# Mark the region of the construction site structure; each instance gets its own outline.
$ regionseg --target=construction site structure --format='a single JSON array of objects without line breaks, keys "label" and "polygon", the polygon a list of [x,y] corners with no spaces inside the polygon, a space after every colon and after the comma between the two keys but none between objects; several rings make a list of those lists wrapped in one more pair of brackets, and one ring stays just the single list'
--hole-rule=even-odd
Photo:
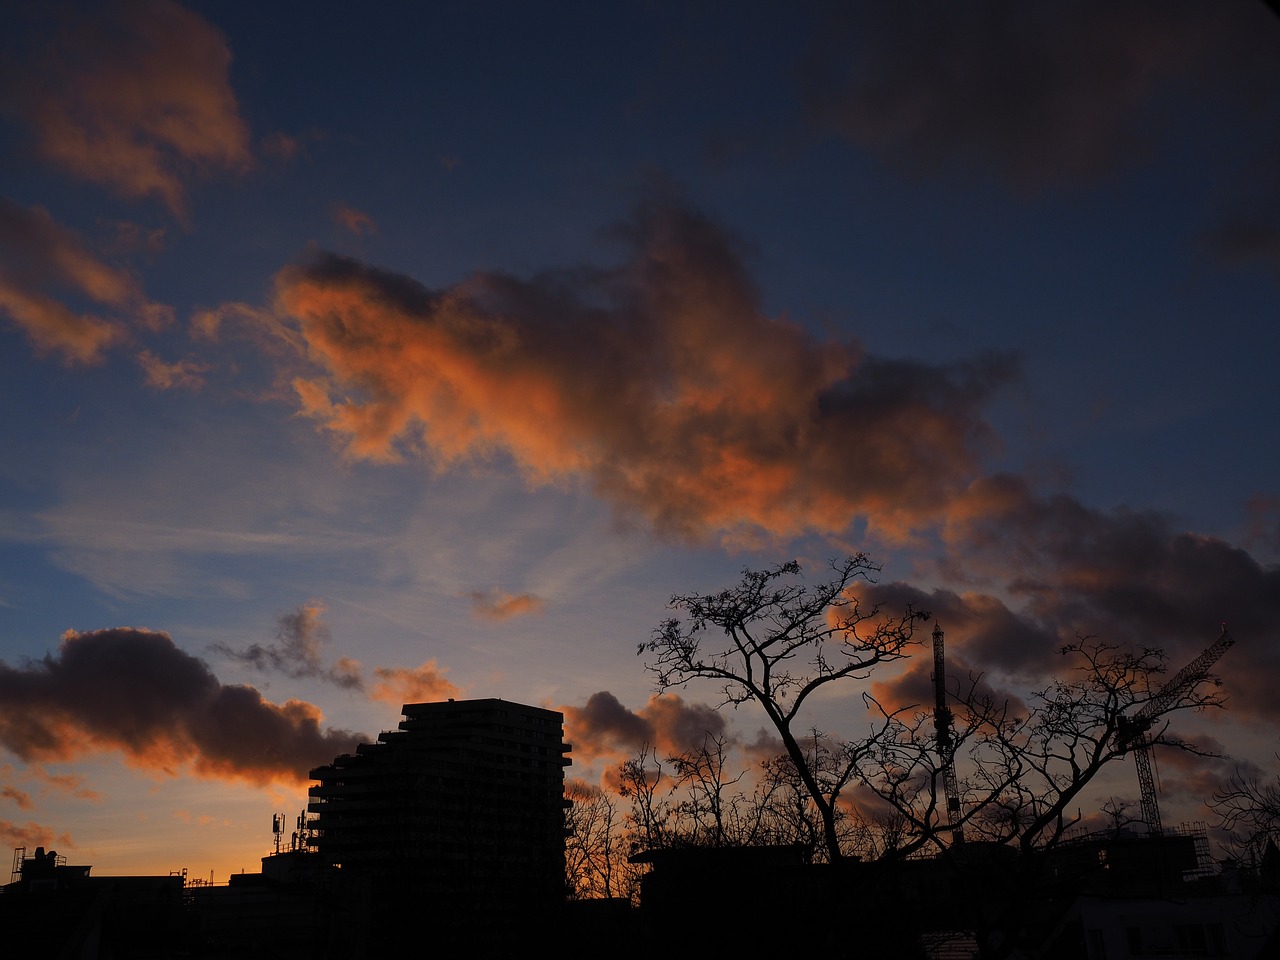
[{"label": "construction site structure", "polygon": [[1142,817],[1150,836],[1160,836],[1163,831],[1151,761],[1152,742],[1148,734],[1156,721],[1207,677],[1209,671],[1218,660],[1235,642],[1223,624],[1222,632],[1217,640],[1183,668],[1136,712],[1130,717],[1121,717],[1117,737],[1119,750],[1133,754],[1140,784]]}]

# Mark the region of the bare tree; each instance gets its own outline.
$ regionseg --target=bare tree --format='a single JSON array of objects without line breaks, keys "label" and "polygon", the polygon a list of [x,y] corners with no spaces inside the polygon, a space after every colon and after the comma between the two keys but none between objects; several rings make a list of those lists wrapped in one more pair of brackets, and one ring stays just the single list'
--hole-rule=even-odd
[{"label": "bare tree", "polygon": [[[1003,958],[1021,949],[1029,903],[1041,894],[1051,877],[1046,856],[1081,820],[1079,801],[1105,767],[1126,755],[1130,742],[1123,735],[1130,717],[1151,705],[1150,742],[1201,755],[1210,755],[1171,732],[1172,714],[1223,706],[1223,696],[1211,677],[1205,677],[1171,697],[1162,697],[1158,680],[1165,670],[1166,655],[1155,649],[1130,650],[1088,638],[1062,648],[1062,654],[1073,661],[1072,671],[1031,696],[1026,705],[1001,701],[981,689],[975,675],[953,693],[955,760],[964,772],[959,781],[962,802],[959,818],[949,817],[943,793],[944,772],[928,712],[915,709],[883,710],[886,732],[860,769],[863,785],[903,818],[908,827],[899,853],[930,847],[964,876],[985,860],[964,855],[965,844],[956,844],[957,827],[967,840],[987,841],[985,849],[1008,853],[996,871],[983,866],[981,900],[968,911],[984,958]],[[1113,818],[1119,823],[1125,809],[1111,800]]]},{"label": "bare tree", "polygon": [[671,821],[675,815],[674,804],[668,799],[669,789],[663,789],[664,772],[658,754],[648,744],[644,744],[636,756],[625,761],[618,768],[618,794],[630,802],[630,811],[627,815],[632,852],[642,849],[650,850],[666,848],[672,844]]},{"label": "bare tree", "polygon": [[1246,863],[1255,867],[1259,865],[1268,846],[1280,843],[1280,778],[1265,782],[1257,776],[1237,769],[1227,784],[1214,793],[1210,805],[1216,816],[1215,826],[1229,833],[1231,844]]},{"label": "bare tree", "polygon": [[566,812],[565,864],[566,868],[566,895],[571,899],[608,898],[627,895],[624,880],[626,872],[626,839],[615,799],[598,787],[577,780],[566,783],[565,797],[572,803]]},{"label": "bare tree", "polygon": [[722,706],[755,702],[768,717],[816,812],[827,857],[834,862],[843,857],[839,826],[841,794],[854,779],[868,748],[868,741],[813,734],[806,750],[804,732],[813,730],[801,713],[812,697],[832,684],[866,679],[874,667],[907,657],[914,625],[928,615],[909,608],[900,615],[882,616],[878,607],[864,607],[852,587],[859,581],[870,581],[880,568],[861,553],[832,563],[833,578],[819,584],[805,584],[799,563],[793,561],[762,571],[745,570],[738,585],[715,594],[675,595],[669,605],[684,615],[664,621],[639,651],[652,655],[646,666],[654,674],[659,691],[682,686],[693,680],[710,680],[720,685]]},{"label": "bare tree", "polygon": [[955,826],[975,838],[1013,845],[1026,852],[1052,846],[1080,821],[1077,802],[1106,765],[1126,755],[1130,746],[1122,734],[1128,719],[1153,702],[1161,706],[1153,712],[1148,742],[1203,756],[1213,755],[1171,731],[1172,714],[1223,706],[1224,698],[1214,679],[1207,676],[1172,698],[1159,698],[1159,678],[1165,671],[1167,658],[1162,651],[1150,648],[1132,650],[1086,638],[1061,648],[1062,655],[1073,661],[1071,674],[1032,694],[1025,709],[981,692],[976,675],[954,694],[956,756],[964,760],[965,775],[959,780],[963,797],[961,817],[949,824],[942,795],[942,764],[930,728],[931,714],[917,710],[882,710],[886,732],[861,768],[862,782],[911,824],[914,848],[927,844],[945,848]]},{"label": "bare tree", "polygon": [[729,738],[723,735],[706,734],[699,748],[667,758],[674,772],[671,790],[683,794],[675,809],[679,823],[677,830],[684,844],[717,847],[757,843],[760,830],[768,810],[767,799],[761,798],[759,784],[751,797],[743,792],[740,785],[746,775],[745,769],[732,774],[728,767]]}]

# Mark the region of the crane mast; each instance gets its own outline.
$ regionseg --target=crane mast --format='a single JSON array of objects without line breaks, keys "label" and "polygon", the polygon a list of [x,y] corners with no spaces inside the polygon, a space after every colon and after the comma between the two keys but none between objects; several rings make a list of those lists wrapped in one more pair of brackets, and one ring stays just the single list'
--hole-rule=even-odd
[{"label": "crane mast", "polygon": [[934,719],[937,746],[943,780],[946,805],[953,843],[963,843],[963,829],[959,822],[961,815],[958,786],[954,764],[953,715],[946,703],[944,633],[936,622],[932,637],[933,641],[935,702]]},{"label": "crane mast", "polygon": [[1152,744],[1147,734],[1158,717],[1205,678],[1211,668],[1235,641],[1229,634],[1224,624],[1222,632],[1218,639],[1197,657],[1185,666],[1131,717],[1120,717],[1117,734],[1119,750],[1133,754],[1141,792],[1141,811],[1150,836],[1159,836],[1163,831],[1151,763]]}]

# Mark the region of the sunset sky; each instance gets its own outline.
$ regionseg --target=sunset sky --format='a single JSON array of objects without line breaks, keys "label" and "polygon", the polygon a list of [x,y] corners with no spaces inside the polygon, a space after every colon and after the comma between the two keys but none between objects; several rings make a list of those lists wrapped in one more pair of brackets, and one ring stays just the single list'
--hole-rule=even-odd
[{"label": "sunset sky", "polygon": [[[396,724],[406,700],[496,696],[565,710],[577,776],[593,781],[645,741],[677,749],[715,721],[746,742],[760,726],[751,711],[712,715],[716,690],[694,686],[657,700],[638,650],[678,592],[720,589],[742,571],[796,558],[819,577],[831,558],[863,550],[884,566],[874,597],[931,609],[946,630],[952,670],[983,670],[994,687],[1027,693],[1060,666],[1055,650],[1078,634],[1167,648],[1175,670],[1229,627],[1238,644],[1219,664],[1230,709],[1186,728],[1232,760],[1159,764],[1167,823],[1206,816],[1198,804],[1237,763],[1274,775],[1280,700],[1280,18],[1260,0],[914,3],[85,3],[0,2],[0,841],[2,847],[49,845],[99,874],[254,871],[270,844],[270,816],[303,808],[308,769]],[[860,699],[824,704],[831,728],[857,733]],[[1129,764],[1115,789],[1137,798]]]}]

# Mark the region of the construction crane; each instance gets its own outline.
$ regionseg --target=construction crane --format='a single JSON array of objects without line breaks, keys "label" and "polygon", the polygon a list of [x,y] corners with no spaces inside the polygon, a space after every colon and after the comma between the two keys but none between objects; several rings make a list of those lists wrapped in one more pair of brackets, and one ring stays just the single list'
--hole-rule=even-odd
[{"label": "construction crane", "polygon": [[1131,717],[1120,717],[1117,738],[1119,750],[1133,754],[1140,784],[1142,816],[1150,836],[1159,836],[1163,832],[1151,763],[1152,743],[1147,734],[1158,718],[1205,677],[1210,669],[1235,641],[1229,634],[1224,623],[1220,637],[1196,658],[1185,666]]},{"label": "construction crane", "polygon": [[944,637],[943,632],[935,620],[933,635],[935,705],[934,720],[938,753],[942,769],[945,798],[953,844],[964,842],[963,829],[959,822],[961,815],[959,793],[954,764],[953,715],[946,703]]}]

